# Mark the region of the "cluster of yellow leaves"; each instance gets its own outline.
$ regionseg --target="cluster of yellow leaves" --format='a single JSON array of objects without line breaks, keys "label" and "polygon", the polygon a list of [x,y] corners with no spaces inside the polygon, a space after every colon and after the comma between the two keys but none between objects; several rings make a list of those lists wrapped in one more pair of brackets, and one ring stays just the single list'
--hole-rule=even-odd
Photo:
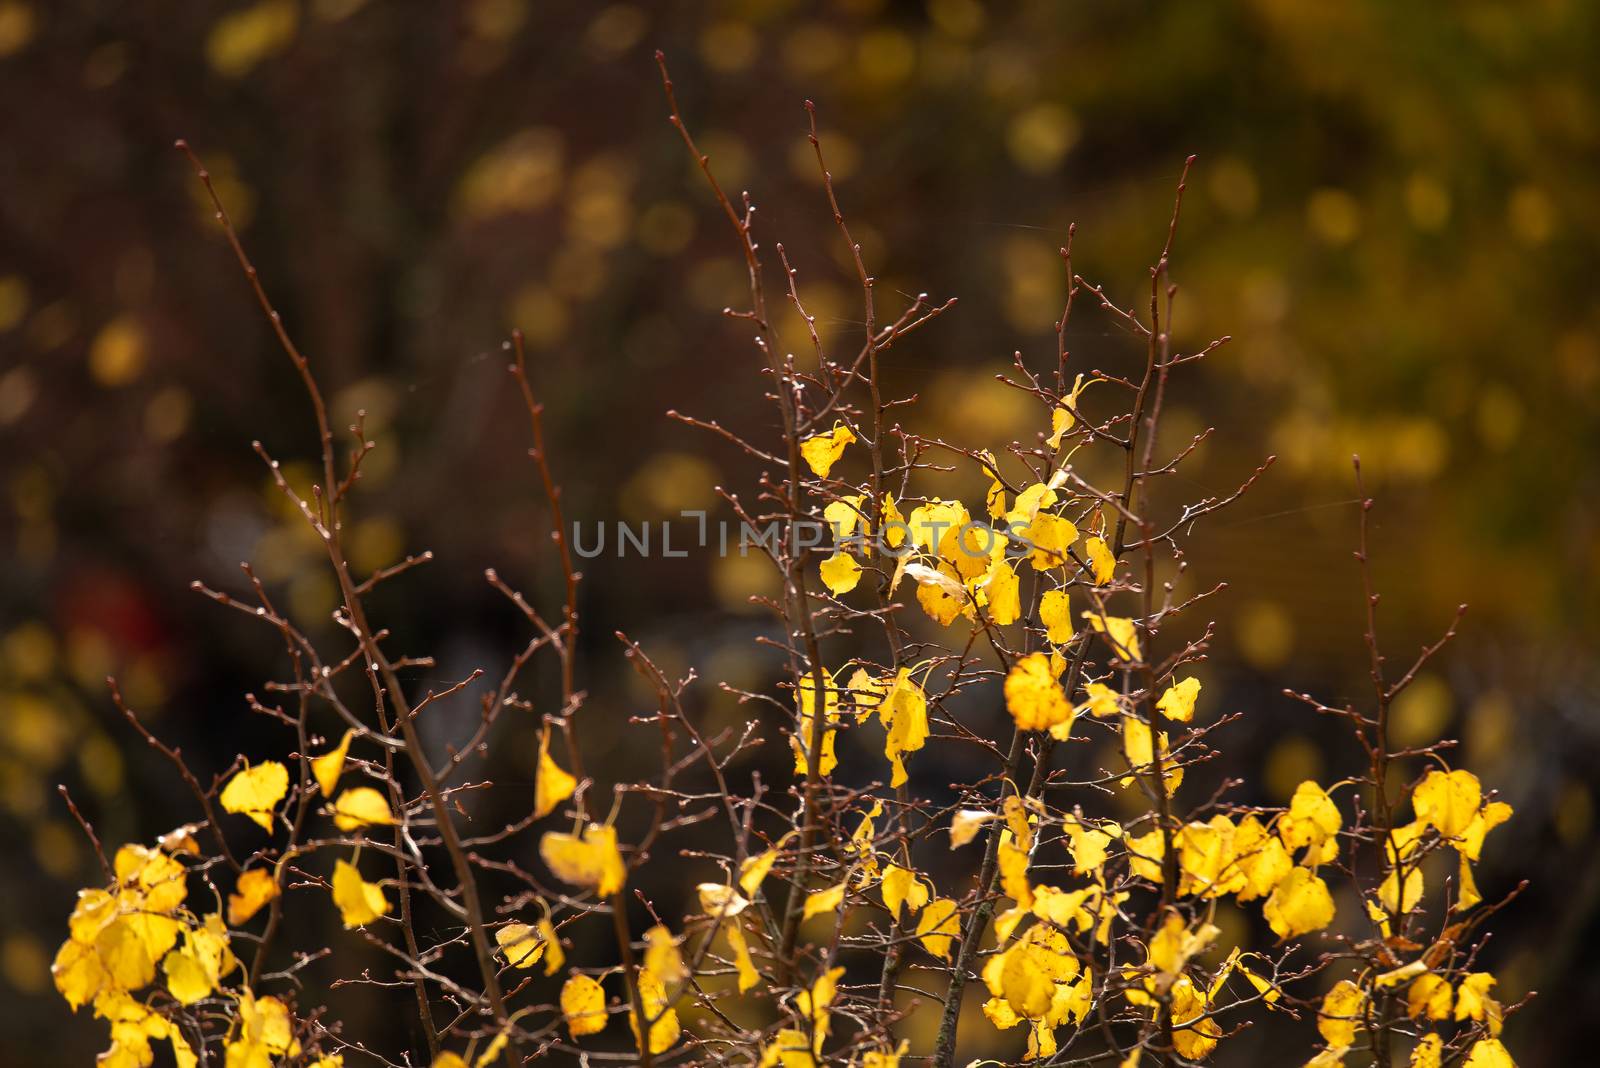
[{"label": "cluster of yellow leaves", "polygon": [[[113,863],[115,881],[109,888],[83,890],[69,922],[69,937],[59,950],[51,969],[56,987],[75,1011],[87,1004],[110,1026],[112,1045],[98,1060],[106,1068],[145,1068],[153,1062],[152,1040],[167,1040],[178,1068],[194,1068],[200,1060],[179,1027],[137,994],[160,977],[173,1003],[186,1007],[215,997],[221,1011],[232,1011],[233,1023],[226,1045],[226,1061],[230,1068],[267,1068],[273,1058],[299,1055],[289,1008],[276,998],[254,996],[247,987],[229,988],[224,982],[239,970],[222,917],[215,912],[200,917],[186,910],[187,870],[175,854],[199,852],[192,838],[184,834],[165,837],[158,849],[129,844],[118,850]],[[265,889],[259,885],[258,870],[241,875],[240,893],[253,901],[277,892],[269,874]]]}]

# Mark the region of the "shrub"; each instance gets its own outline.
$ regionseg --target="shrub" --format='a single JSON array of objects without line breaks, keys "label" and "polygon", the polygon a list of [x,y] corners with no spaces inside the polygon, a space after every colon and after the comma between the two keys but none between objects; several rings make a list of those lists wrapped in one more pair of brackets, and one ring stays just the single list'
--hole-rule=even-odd
[{"label": "shrub", "polygon": [[[1365,706],[1338,707],[1292,693],[1315,712],[1341,720],[1368,759],[1337,783],[1301,782],[1287,808],[1246,804],[1235,778],[1193,795],[1193,771],[1217,755],[1243,713],[1218,710],[1192,673],[1214,636],[1197,618],[1223,585],[1191,582],[1190,532],[1248,492],[1272,458],[1226,493],[1185,500],[1177,473],[1212,432],[1170,449],[1159,434],[1168,392],[1227,338],[1188,353],[1174,348],[1172,261],[1183,183],[1141,309],[1124,308],[1074,272],[1068,238],[1057,351],[1042,369],[1019,354],[1005,383],[1037,406],[1038,434],[1001,452],[918,434],[897,421],[914,400],[885,394],[883,358],[954,305],[919,297],[887,313],[837,199],[812,119],[811,136],[830,212],[859,277],[865,331],[855,352],[787,351],[775,336],[753,201],[726,195],[682,120],[662,65],[672,122],[700,166],[748,266],[750,306],[726,313],[753,335],[781,432],[774,442],[746,440],[714,421],[679,415],[757,460],[765,472],[753,490],[723,496],[780,574],[782,692],[740,695],[783,711],[793,775],[780,791],[729,773],[731,762],[767,744],[755,718],[739,732],[705,734],[689,702],[694,689],[619,634],[657,705],[629,725],[661,753],[657,775],[601,793],[583,758],[578,562],[520,335],[509,344],[566,597],[552,613],[491,570],[486,579],[521,612],[529,636],[498,668],[419,695],[402,673],[429,660],[399,654],[367,607],[370,592],[429,559],[426,552],[372,576],[355,574],[342,539],[368,441],[361,430],[341,449],[316,376],[271,304],[218,200],[217,218],[310,400],[321,451],[319,484],[304,498],[257,444],[278,486],[321,541],[340,593],[341,648],[320,648],[279,609],[247,566],[241,593],[198,587],[220,606],[257,618],[282,641],[291,678],[250,703],[292,735],[287,752],[245,755],[211,780],[151,733],[111,686],[128,722],[169,759],[194,795],[198,822],[106,856],[88,820],[79,817],[105,867],[105,885],[82,890],[53,969],[61,995],[111,1028],[106,1065],[148,1065],[164,1041],[179,1064],[431,1063],[442,1068],[559,1057],[584,1063],[945,1066],[977,1050],[980,1064],[1185,1064],[1206,1061],[1265,1013],[1301,1020],[1312,1064],[1509,1065],[1492,975],[1476,964],[1489,916],[1471,866],[1510,809],[1449,761],[1446,743],[1397,750],[1388,735],[1389,707],[1455,629],[1396,674],[1380,652],[1362,499],[1358,551],[1373,692]],[[490,833],[464,828],[477,766],[502,715],[540,723],[532,803],[525,817]],[[407,1050],[390,1034],[349,1034],[300,977],[316,961],[342,984],[408,987],[425,1041]],[[1067,324],[1083,302],[1128,336],[1141,355],[1131,375],[1074,367]],[[339,915],[347,944],[367,943],[392,969],[341,968],[342,950],[285,943],[289,908]],[[471,735],[442,753],[425,746],[418,718],[474,689],[481,714]],[[549,658],[560,678],[559,702],[543,708],[518,693],[532,662]],[[963,775],[946,799],[912,790],[909,767],[936,760]],[[882,732],[882,761],[841,768],[839,735]],[[663,914],[642,886],[693,883],[684,915]],[[1230,902],[1258,915],[1267,932],[1224,935],[1217,910]],[[781,292],[810,323],[797,273],[776,245]],[[610,941],[606,964],[568,967],[566,949]],[[644,834],[625,838],[618,828],[642,808]]]}]

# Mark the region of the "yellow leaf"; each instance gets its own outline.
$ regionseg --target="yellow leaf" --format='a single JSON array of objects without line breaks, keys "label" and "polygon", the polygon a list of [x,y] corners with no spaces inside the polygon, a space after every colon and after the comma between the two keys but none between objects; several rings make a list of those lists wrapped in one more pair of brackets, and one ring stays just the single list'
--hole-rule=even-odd
[{"label": "yellow leaf", "polygon": [[842,596],[855,588],[859,581],[862,569],[855,559],[847,553],[839,551],[824,560],[819,566],[819,573],[823,582],[834,596]]},{"label": "yellow leaf", "polygon": [[241,873],[236,882],[235,892],[228,896],[228,923],[232,926],[241,926],[265,905],[278,896],[279,889],[271,871],[266,868],[252,868]]},{"label": "yellow leaf", "polygon": [[379,885],[366,882],[352,864],[340,858],[337,862],[332,880],[332,895],[334,902],[341,912],[346,929],[363,926],[388,913],[390,907]]},{"label": "yellow leaf", "polygon": [[1499,1014],[1499,1005],[1489,994],[1497,979],[1491,974],[1484,971],[1467,975],[1457,986],[1454,1019],[1458,1021],[1470,1020],[1496,1022]]},{"label": "yellow leaf", "polygon": [[1374,987],[1381,989],[1395,986],[1424,974],[1428,971],[1427,963],[1420,959],[1402,966],[1389,970],[1378,975],[1373,982]]},{"label": "yellow leaf", "polygon": [[730,948],[734,954],[738,989],[741,994],[756,986],[760,981],[760,976],[754,965],[744,933],[737,920],[730,918],[723,925]]},{"label": "yellow leaf", "polygon": [[573,975],[565,983],[560,993],[560,1007],[571,1037],[575,1038],[585,1035],[597,1033],[606,1029],[607,1019],[604,990],[598,981],[583,975]]},{"label": "yellow leaf", "polygon": [[1464,1068],[1516,1068],[1507,1050],[1499,1040],[1491,1038],[1478,1041],[1472,1047],[1464,1064]]},{"label": "yellow leaf", "polygon": [[1438,1035],[1430,1033],[1424,1036],[1412,1052],[1409,1062],[1409,1068],[1441,1068],[1442,1058],[1442,1041]]},{"label": "yellow leaf", "polygon": [[[754,896],[760,886],[768,876],[782,850],[782,839],[778,846],[746,859],[741,866],[739,882],[740,889],[747,895]],[[786,835],[784,841],[790,836]]]},{"label": "yellow leaf", "polygon": [[1021,616],[1021,605],[1019,591],[1019,580],[1016,573],[1003,557],[997,557],[991,563],[985,578],[983,588],[990,617],[996,625],[1007,626],[1015,622]]},{"label": "yellow leaf", "polygon": [[1041,597],[1039,608],[1039,620],[1045,626],[1047,639],[1052,643],[1059,645],[1070,641],[1074,632],[1071,615],[1068,593],[1063,589],[1047,590]]},{"label": "yellow leaf", "polygon": [[1107,858],[1107,850],[1111,842],[1121,836],[1121,829],[1116,823],[1108,821],[1097,828],[1085,823],[1078,817],[1069,815],[1063,819],[1063,829],[1070,843],[1068,847],[1074,860],[1073,874],[1081,876],[1102,870]]},{"label": "yellow leaf", "polygon": [[1425,1017],[1430,1020],[1444,1020],[1449,1019],[1453,1003],[1453,993],[1450,983],[1441,976],[1429,973],[1420,976],[1412,982],[1407,991],[1407,1013],[1411,1018]]},{"label": "yellow leaf", "polygon": [[275,761],[265,761],[260,764],[246,768],[232,777],[222,790],[220,801],[226,812],[246,815],[268,832],[272,830],[273,810],[286,794],[288,786],[288,775],[285,766]]},{"label": "yellow leaf", "polygon": [[1400,888],[1399,870],[1390,871],[1381,884],[1378,893],[1378,898],[1389,917],[1396,918],[1412,910],[1420,901],[1424,893],[1424,880],[1422,871],[1415,867],[1410,867],[1405,874],[1403,894]]},{"label": "yellow leaf", "polygon": [[1237,900],[1243,903],[1268,895],[1293,870],[1293,861],[1281,839],[1267,831],[1256,816],[1248,815],[1236,826],[1234,838],[1235,867],[1244,878],[1246,884],[1235,892]]},{"label": "yellow leaf", "polygon": [[819,975],[809,989],[801,991],[795,998],[796,1009],[808,1023],[812,1039],[811,1047],[813,1054],[820,1053],[830,1030],[830,1007],[837,994],[838,978],[844,974],[844,967],[834,967]]},{"label": "yellow leaf", "polygon": [[1031,547],[1030,561],[1035,571],[1046,571],[1063,565],[1070,560],[1070,548],[1079,535],[1072,521],[1049,513],[1041,512],[1033,517],[1021,536],[1025,544]]},{"label": "yellow leaf", "polygon": [[1098,585],[1104,585],[1114,576],[1116,561],[1104,539],[1094,535],[1085,540],[1085,549],[1092,572],[1094,583]]},{"label": "yellow leaf", "polygon": [[643,964],[644,971],[655,977],[663,987],[680,982],[688,977],[688,972],[678,948],[678,941],[664,925],[654,925],[645,932],[646,947]]},{"label": "yellow leaf", "polygon": [[448,1051],[443,1051],[432,1061],[431,1068],[468,1068],[466,1061],[458,1054]]},{"label": "yellow leaf", "polygon": [[1324,996],[1318,1016],[1317,1029],[1330,1046],[1348,1046],[1353,1044],[1358,1025],[1363,1016],[1366,999],[1365,993],[1354,983],[1347,979],[1339,982]]},{"label": "yellow leaf", "polygon": [[146,913],[162,913],[169,912],[181,905],[186,897],[187,873],[182,864],[167,854],[138,845],[127,845],[118,850],[113,864],[120,884],[135,890],[143,896],[142,911]]},{"label": "yellow leaf", "polygon": [[859,529],[864,533],[869,532],[867,518],[863,513],[864,495],[857,494],[844,496],[827,504],[823,510],[824,521],[828,524],[835,541],[842,541],[850,538]]},{"label": "yellow leaf", "polygon": [[576,779],[558,764],[550,754],[550,726],[547,720],[541,730],[538,758],[538,768],[535,787],[534,819],[541,819],[574,794]]},{"label": "yellow leaf", "polygon": [[1087,700],[1075,710],[1080,713],[1085,710],[1097,718],[1113,717],[1121,712],[1121,704],[1119,695],[1107,685],[1097,682],[1092,682],[1083,687]]},{"label": "yellow leaf", "polygon": [[545,946],[545,964],[544,975],[549,976],[560,970],[565,961],[565,957],[558,934],[552,922],[547,918],[539,920],[537,928]]},{"label": "yellow leaf", "polygon": [[521,969],[532,968],[544,956],[545,942],[535,928],[523,923],[514,922],[504,925],[495,931],[495,939],[509,965]]},{"label": "yellow leaf", "polygon": [[802,920],[807,920],[820,913],[836,911],[842,902],[848,885],[848,880],[826,889],[808,894],[803,907]]},{"label": "yellow leaf", "polygon": [[998,862],[1001,886],[1004,893],[1013,898],[1021,909],[1031,908],[1033,901],[1032,889],[1027,877],[1028,855],[1026,848],[1020,846],[1012,839],[1011,831],[1002,831],[1002,837],[998,849]]},{"label": "yellow leaf", "polygon": [[907,775],[902,758],[905,753],[920,750],[925,744],[928,734],[928,725],[926,696],[920,687],[912,680],[910,670],[902,667],[888,692],[879,704],[879,718],[886,728],[885,753],[892,766],[891,786],[898,787],[907,782]]},{"label": "yellow leaf", "polygon": [[190,1005],[209,995],[213,988],[204,968],[194,956],[181,950],[174,950],[167,954],[162,963],[168,990],[180,1004]]},{"label": "yellow leaf", "polygon": [[[800,680],[797,689],[799,716],[797,731],[790,737],[790,745],[795,757],[794,774],[807,776],[810,772],[810,746],[815,726],[817,681],[815,672],[807,670]],[[817,756],[817,774],[830,775],[837,764],[835,753],[835,724],[838,720],[839,693],[831,673],[824,666],[820,671],[823,690],[823,726],[820,752]]]},{"label": "yellow leaf", "polygon": [[1170,719],[1186,723],[1192,720],[1197,696],[1201,688],[1199,680],[1191,677],[1183,680],[1168,688],[1157,702],[1156,708]]},{"label": "yellow leaf", "polygon": [[701,908],[705,914],[720,918],[737,916],[748,907],[749,902],[732,888],[720,883],[705,882],[697,885],[697,892]]},{"label": "yellow leaf", "polygon": [[1513,808],[1508,804],[1496,801],[1485,805],[1475,816],[1463,834],[1460,842],[1456,843],[1456,848],[1465,859],[1473,861],[1479,860],[1484,838],[1489,831],[1507,821],[1513,814]]},{"label": "yellow leaf", "polygon": [[354,730],[346,730],[339,744],[334,749],[314,758],[310,762],[313,774],[324,797],[331,798],[342,772]]},{"label": "yellow leaf", "polygon": [[1124,662],[1131,663],[1138,661],[1141,655],[1138,637],[1138,625],[1130,618],[1108,616],[1092,611],[1086,611],[1082,614],[1090,623],[1094,630],[1104,636],[1113,653]]},{"label": "yellow leaf", "polygon": [[540,853],[545,863],[557,877],[568,883],[594,890],[600,897],[606,897],[622,889],[626,878],[626,870],[616,843],[616,833],[614,827],[590,824],[580,836],[558,832],[547,832],[540,841]]},{"label": "yellow leaf", "polygon": [[1019,659],[1008,672],[1003,688],[1006,704],[1019,730],[1044,730],[1070,719],[1073,711],[1052,669],[1050,658],[1043,653],[1036,652]]},{"label": "yellow leaf", "polygon": [[950,899],[938,898],[929,903],[922,911],[916,933],[923,946],[934,956],[948,960],[953,942],[960,932],[956,901]]},{"label": "yellow leaf", "polygon": [[[1154,773],[1155,751],[1150,727],[1142,718],[1132,715],[1123,715],[1122,732],[1124,753],[1133,774]],[[1182,784],[1183,769],[1175,767],[1169,757],[1168,748],[1168,737],[1166,732],[1156,732],[1155,739],[1159,742],[1163,771],[1162,777],[1170,794]],[[1133,782],[1133,776],[1126,776],[1120,781],[1124,787]]]},{"label": "yellow leaf", "polygon": [[906,1055],[910,1040],[902,1040],[898,1047],[892,1051],[886,1050],[872,1050],[864,1053],[861,1063],[861,1068],[900,1068],[901,1058]]},{"label": "yellow leaf", "polygon": [[94,948],[111,984],[124,990],[134,990],[151,982],[155,974],[155,966],[145,941],[127,916],[114,920],[98,933],[94,942]]},{"label": "yellow leaf", "polygon": [[1435,770],[1428,773],[1414,791],[1412,801],[1418,818],[1435,827],[1443,837],[1454,839],[1463,837],[1479,811],[1482,798],[1480,782],[1470,771],[1458,770],[1447,773]]},{"label": "yellow leaf", "polygon": [[885,906],[896,920],[900,918],[902,906],[908,907],[912,912],[918,911],[929,901],[930,893],[927,885],[915,871],[890,864],[885,868],[880,885],[880,891]]},{"label": "yellow leaf", "polygon": [[801,455],[807,464],[818,477],[826,478],[848,444],[855,442],[857,438],[850,429],[839,422],[830,432],[809,437],[800,444]]},{"label": "yellow leaf", "polygon": [[358,786],[342,792],[333,805],[333,816],[336,827],[342,831],[350,831],[371,825],[393,825],[395,820],[387,801],[381,793],[372,787]]},{"label": "yellow leaf", "polygon": [[61,945],[51,967],[52,979],[58,991],[67,1001],[74,1011],[83,1005],[93,1002],[110,978],[107,973],[93,944],[70,939]]},{"label": "yellow leaf", "polygon": [[997,817],[996,813],[980,810],[963,809],[957,811],[952,817],[950,832],[950,848],[954,849],[970,843],[984,824]]},{"label": "yellow leaf", "polygon": [[1333,920],[1335,913],[1334,903],[1324,881],[1314,873],[1304,867],[1296,867],[1273,891],[1265,903],[1263,912],[1271,928],[1280,939],[1286,939],[1326,927]]},{"label": "yellow leaf", "polygon": [[1300,783],[1292,797],[1289,810],[1279,821],[1278,832],[1284,844],[1291,852],[1302,847],[1309,847],[1304,860],[1313,865],[1329,861],[1337,855],[1337,834],[1342,825],[1342,816],[1329,795],[1314,781],[1307,780]]},{"label": "yellow leaf", "polygon": [[1476,884],[1471,863],[1463,852],[1459,857],[1458,891],[1457,900],[1452,907],[1452,911],[1467,911],[1482,902],[1482,896]]}]

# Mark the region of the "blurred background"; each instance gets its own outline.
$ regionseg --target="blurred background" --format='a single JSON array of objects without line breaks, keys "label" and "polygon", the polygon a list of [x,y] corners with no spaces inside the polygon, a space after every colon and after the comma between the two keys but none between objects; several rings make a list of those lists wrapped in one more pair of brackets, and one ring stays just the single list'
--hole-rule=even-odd
[{"label": "blurred background", "polygon": [[[922,398],[909,424],[996,448],[1037,431],[1035,410],[992,380],[1016,351],[1047,369],[1064,286],[1056,249],[1077,221],[1077,269],[1133,305],[1160,246],[1184,155],[1198,154],[1174,263],[1181,343],[1236,339],[1176,386],[1172,440],[1220,428],[1184,473],[1192,497],[1230,489],[1270,451],[1281,459],[1255,493],[1196,534],[1195,583],[1230,582],[1213,609],[1222,634],[1203,676],[1213,709],[1248,713],[1230,732],[1229,767],[1266,801],[1358,769],[1354,744],[1280,693],[1288,685],[1338,704],[1364,696],[1350,453],[1361,453],[1378,506],[1374,547],[1390,659],[1401,663],[1470,601],[1461,636],[1395,709],[1400,742],[1459,735],[1466,763],[1518,810],[1490,842],[1477,879],[1490,899],[1531,878],[1487,952],[1506,1002],[1540,991],[1507,1034],[1523,1065],[1565,1064],[1600,1003],[1600,973],[1590,963],[1600,898],[1594,795],[1600,735],[1596,570],[1600,565],[1600,74],[1600,8],[1580,2],[1325,5],[1278,0],[1209,4],[940,0],[364,3],[360,0],[265,0],[161,5],[0,0],[0,388],[0,1062],[83,1065],[104,1043],[100,1024],[74,1026],[47,973],[75,889],[100,877],[55,788],[66,783],[109,845],[145,839],[198,815],[172,774],[111,709],[102,679],[113,672],[150,725],[210,774],[285,739],[247,713],[243,695],[284,671],[277,637],[187,591],[191,579],[238,591],[246,558],[305,629],[331,641],[335,592],[316,545],[271,489],[249,443],[257,437],[302,480],[315,443],[307,407],[172,141],[186,136],[208,164],[274,299],[327,387],[338,426],[363,407],[380,448],[367,462],[350,541],[362,569],[429,547],[438,559],[376,597],[375,612],[408,651],[436,654],[439,679],[502,664],[525,636],[481,576],[489,564],[555,610],[543,512],[499,346],[513,325],[526,331],[569,508],[587,521],[658,518],[717,504],[712,484],[748,485],[755,472],[728,446],[664,418],[669,406],[758,435],[774,432],[746,332],[718,311],[742,300],[742,263],[666,118],[651,50],[667,50],[686,115],[727,186],[755,193],[762,241],[784,240],[825,341],[859,346],[861,307],[804,138],[803,99],[814,99],[841,197],[889,311],[917,292],[960,297],[958,310],[895,349],[887,374]],[[670,667],[758,689],[775,665],[750,639],[770,626],[745,600],[770,580],[759,566],[697,554],[683,560],[594,560],[584,570],[586,716],[605,724],[645,706],[610,634],[622,627]],[[1137,349],[1087,304],[1071,329],[1072,369],[1129,367]],[[532,776],[533,725],[509,725],[497,782],[523,790]],[[626,769],[651,757],[599,729],[592,766]],[[710,723],[746,713],[704,682],[692,698]],[[960,771],[927,760],[913,785],[937,792]],[[789,348],[808,344],[791,314],[780,325]]]}]

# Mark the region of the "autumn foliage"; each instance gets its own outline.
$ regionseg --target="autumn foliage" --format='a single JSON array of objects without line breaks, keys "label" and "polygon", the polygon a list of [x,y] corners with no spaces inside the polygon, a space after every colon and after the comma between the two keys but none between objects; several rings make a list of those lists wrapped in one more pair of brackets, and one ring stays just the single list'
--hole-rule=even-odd
[{"label": "autumn foliage", "polygon": [[[1193,671],[1214,637],[1202,614],[1223,585],[1183,551],[1192,530],[1248,492],[1271,458],[1223,494],[1189,498],[1178,471],[1212,431],[1175,444],[1162,434],[1162,406],[1190,368],[1228,340],[1178,352],[1170,330],[1179,292],[1171,279],[1184,179],[1139,308],[1125,308],[1073,271],[1071,246],[1062,249],[1060,345],[1043,359],[1019,353],[1006,384],[1038,406],[1030,442],[951,442],[916,432],[914,398],[885,394],[882,358],[954,306],[920,297],[889,307],[851,234],[811,126],[829,213],[859,276],[863,333],[848,353],[773,334],[772,302],[790,300],[806,322],[805,288],[781,246],[759,242],[753,201],[724,192],[681,117],[663,66],[671,117],[749,269],[749,304],[726,315],[747,338],[778,428],[772,441],[745,440],[708,418],[677,416],[762,465],[759,483],[723,494],[740,523],[784,534],[760,546],[782,578],[770,648],[787,670],[780,690],[739,696],[783,711],[787,738],[770,740],[758,726],[707,734],[695,713],[696,678],[667,675],[640,645],[618,635],[657,703],[626,726],[661,754],[655,778],[611,786],[584,763],[578,569],[542,410],[519,336],[508,346],[566,597],[536,605],[496,571],[486,576],[526,621],[524,644],[455,685],[419,693],[403,672],[427,658],[395,650],[367,598],[428,558],[357,576],[340,539],[369,442],[361,430],[343,447],[309,360],[294,344],[217,202],[217,216],[314,412],[322,465],[315,491],[302,496],[257,446],[282,491],[323,544],[340,593],[341,648],[316,648],[247,569],[237,592],[201,588],[222,608],[254,616],[282,643],[289,676],[250,702],[284,729],[284,747],[203,772],[151,734],[112,688],[133,730],[166,755],[195,796],[196,820],[155,842],[102,850],[105,884],[82,890],[53,968],[60,995],[108,1034],[107,1068],[152,1064],[280,1065],[585,1063],[905,1066],[1008,1063],[1153,1065],[1225,1062],[1230,1036],[1269,1015],[1300,1021],[1306,1064],[1511,1065],[1499,1035],[1506,1014],[1476,953],[1505,889],[1477,887],[1472,867],[1511,812],[1440,743],[1400,749],[1388,738],[1388,708],[1455,629],[1399,672],[1381,655],[1361,504],[1358,559],[1373,687],[1365,705],[1336,707],[1298,693],[1309,714],[1339,718],[1366,758],[1334,782],[1303,781],[1286,807],[1254,805],[1236,778],[1200,793],[1191,780],[1250,719],[1210,700]],[[345,944],[378,948],[383,966],[353,969],[339,981],[406,987],[426,1038],[416,1049],[345,1029],[301,970],[339,966],[342,947],[291,946],[282,937],[290,909],[336,914]],[[489,831],[471,822],[473,770],[502,715],[540,724],[526,817]],[[1065,343],[1069,318],[1089,313],[1128,336],[1132,372],[1081,367]],[[477,700],[480,725],[446,750],[427,745],[417,723],[438,703]],[[786,782],[731,776],[734,757],[761,746],[788,747]],[[937,755],[962,774],[945,798],[912,788],[911,769]],[[560,701],[542,707],[517,689],[536,662],[560,676]],[[839,737],[864,733],[882,758],[850,768]],[[1242,906],[1253,922],[1233,938],[1216,920],[1222,904]],[[665,910],[639,886],[680,883],[682,909]],[[609,944],[606,963],[568,963],[574,942]],[[832,536],[818,547],[787,535],[820,521]]]}]

